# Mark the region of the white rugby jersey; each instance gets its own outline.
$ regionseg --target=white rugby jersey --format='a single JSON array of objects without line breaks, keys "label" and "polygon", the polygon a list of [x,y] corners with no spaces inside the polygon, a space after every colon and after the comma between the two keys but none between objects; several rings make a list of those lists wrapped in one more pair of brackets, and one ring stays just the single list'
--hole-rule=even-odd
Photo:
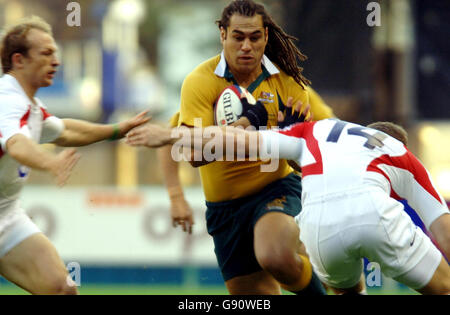
[{"label": "white rugby jersey", "polygon": [[17,134],[22,134],[38,143],[50,142],[58,138],[64,129],[64,124],[62,120],[51,115],[47,112],[45,107],[39,99],[35,98],[35,104],[28,98],[18,81],[13,76],[6,74],[0,78],[0,181],[0,209],[1,209],[17,199],[20,191],[28,175],[29,171],[27,167],[21,165],[9,156],[7,152],[6,143],[8,139]]},{"label": "white rugby jersey", "polygon": [[428,228],[434,220],[444,213],[449,212],[447,205],[434,186],[427,171],[416,157],[399,141],[382,132],[355,124],[334,119],[328,119],[315,122],[300,123],[278,131],[261,131],[266,152],[277,140],[279,149],[279,157],[296,161],[302,169],[302,197],[304,201],[332,194],[343,193],[356,189],[375,185],[380,186],[392,197],[398,200],[406,199],[411,207],[415,209]]}]

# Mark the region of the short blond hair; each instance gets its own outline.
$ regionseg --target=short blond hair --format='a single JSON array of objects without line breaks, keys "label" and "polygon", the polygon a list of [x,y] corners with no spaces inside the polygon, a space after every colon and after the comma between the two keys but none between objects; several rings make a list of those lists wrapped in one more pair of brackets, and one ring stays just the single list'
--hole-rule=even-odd
[{"label": "short blond hair", "polygon": [[395,138],[400,141],[406,146],[407,146],[408,142],[408,137],[407,133],[404,128],[391,122],[374,122],[376,123],[369,124],[367,127],[381,131]]},{"label": "short blond hair", "polygon": [[37,29],[47,33],[53,36],[52,29],[50,25],[43,19],[37,16],[31,16],[23,19],[14,25],[11,26],[6,29],[2,38],[0,48],[0,53],[2,69],[5,74],[12,70],[12,57],[16,52],[27,56],[29,50],[31,46],[27,39],[27,35],[31,29]]}]

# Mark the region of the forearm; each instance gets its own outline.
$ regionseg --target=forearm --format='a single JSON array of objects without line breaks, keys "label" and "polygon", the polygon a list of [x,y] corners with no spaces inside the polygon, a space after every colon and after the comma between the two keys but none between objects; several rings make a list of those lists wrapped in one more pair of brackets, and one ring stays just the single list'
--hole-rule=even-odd
[{"label": "forearm", "polygon": [[450,214],[448,213],[442,215],[433,222],[430,227],[430,231],[444,253],[448,260],[450,257]]},{"label": "forearm", "polygon": [[[194,167],[198,167],[206,165],[211,163],[216,160],[208,161],[204,158],[203,154],[200,154],[201,158],[198,159],[199,154],[195,152],[194,147],[192,147],[185,155],[190,164]],[[197,143],[196,149],[200,152],[203,152],[203,148],[205,144],[209,142],[210,138],[204,137],[204,132],[200,132],[195,135],[192,132],[191,138],[186,146],[190,146],[190,143],[194,144]],[[230,125],[232,127],[241,127],[246,128],[250,126],[249,120],[245,117],[240,117],[237,121]],[[206,127],[210,130],[219,130],[224,127],[213,126],[209,126],[211,127]],[[201,144],[201,151],[198,144],[202,143]],[[196,130],[191,127],[190,126],[191,130]],[[172,142],[175,142],[179,139],[176,139]]]},{"label": "forearm", "polygon": [[246,131],[241,128],[211,126],[204,128],[189,128],[186,133],[186,128],[181,131],[174,128],[171,139],[171,144],[182,147],[190,153],[190,160],[191,164],[202,165],[212,162],[205,159],[205,146],[208,146],[212,155],[216,156],[216,151],[223,152],[222,158],[229,157],[235,158],[240,157],[259,156],[260,142],[261,141],[259,133]]},{"label": "forearm", "polygon": [[172,150],[172,145],[168,145],[159,149],[157,153],[158,157],[162,170],[164,178],[164,182],[167,188],[181,186],[180,183],[178,173],[179,168],[177,163],[173,158],[171,154]]},{"label": "forearm", "polygon": [[[113,137],[116,127],[113,125],[108,125],[92,123],[84,121],[72,119],[62,119],[65,125],[65,129],[63,133],[59,138],[54,141],[54,143],[60,146],[71,147],[88,145],[97,142]],[[120,136],[117,134],[118,138]]]},{"label": "forearm", "polygon": [[[195,168],[203,166],[211,163],[215,161],[214,159],[209,161],[204,158],[204,146],[209,142],[204,131],[206,128],[198,128],[183,126],[177,128],[173,128],[170,137],[170,144],[172,144],[183,148],[182,151],[186,161],[188,161],[191,166]],[[219,127],[213,126],[207,128],[210,129],[219,130]]]},{"label": "forearm", "polygon": [[172,156],[172,145],[168,145],[163,147],[159,149],[157,153],[158,157],[163,173],[164,183],[167,189],[170,199],[172,200],[180,197],[184,199],[184,195],[181,184],[179,178],[179,162],[175,161]]},{"label": "forearm", "polygon": [[25,136],[20,134],[18,134],[10,138],[6,144],[9,155],[15,160],[21,164],[28,167],[39,170],[48,171],[50,168],[55,158],[54,155],[46,151],[33,141]]}]

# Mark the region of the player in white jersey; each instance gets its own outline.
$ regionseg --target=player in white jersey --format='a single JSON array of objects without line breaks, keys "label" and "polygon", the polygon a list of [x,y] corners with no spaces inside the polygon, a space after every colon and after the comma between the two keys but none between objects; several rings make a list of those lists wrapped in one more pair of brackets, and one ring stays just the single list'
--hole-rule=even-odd
[{"label": "player in white jersey", "polygon": [[[377,123],[372,125],[373,129],[334,119],[296,124],[280,131],[260,131],[259,152],[273,152],[272,158],[282,158],[294,161],[301,167],[303,179],[302,201],[303,209],[297,218],[300,228],[301,239],[305,245],[315,270],[322,281],[339,293],[360,293],[365,289],[361,277],[363,266],[362,258],[366,257],[371,261],[379,263],[384,274],[424,294],[450,294],[450,268],[439,251],[421,229],[417,228],[396,199],[406,199],[418,213],[444,250],[449,256],[450,217],[447,205],[432,183],[427,171],[399,139],[406,138],[403,129],[390,123]],[[228,142],[231,138],[237,146],[244,145],[248,155],[251,150],[249,144],[252,132],[228,128],[208,127],[208,132],[188,132],[188,137],[171,137],[171,131],[152,125],[147,125],[128,132],[127,141],[130,145],[143,145],[156,148],[167,143],[192,147],[197,144],[212,146],[211,141],[221,140],[215,144],[221,146],[225,156]],[[222,132],[223,138],[211,138],[211,134],[218,135]],[[185,129],[181,135],[186,135]]]},{"label": "player in white jersey", "polygon": [[58,184],[63,185],[69,177],[71,170],[79,158],[74,149],[67,149],[58,154],[48,152],[40,148],[39,143],[52,142],[61,146],[82,146],[106,139],[117,139],[123,137],[127,131],[148,121],[144,112],[128,120],[115,125],[101,125],[73,119],[59,119],[49,114],[40,100],[34,97],[39,88],[51,85],[59,62],[55,55],[57,48],[53,39],[50,26],[40,18],[34,17],[25,20],[7,30],[3,38],[0,52],[2,67],[4,74],[0,80],[0,274],[7,279],[33,294],[76,294],[77,290],[70,278],[64,265],[53,245],[23,211],[19,203],[20,192],[31,169],[48,171],[55,177]]},{"label": "player in white jersey", "polygon": [[440,253],[421,229],[416,227],[397,200],[406,199],[415,210],[443,247],[448,250],[449,228],[449,211],[444,200],[434,187],[427,171],[402,142],[378,130],[384,127],[389,131],[401,133],[396,125],[379,123],[372,125],[373,129],[337,120],[324,120],[319,122],[298,124],[278,133],[268,132],[262,134],[263,143],[270,146],[271,141],[280,141],[280,157],[286,157],[296,161],[302,167],[303,185],[302,199],[304,208],[297,218],[301,232],[301,240],[305,245],[315,270],[322,281],[339,292],[359,292],[363,287],[360,278],[363,266],[361,258],[366,257],[371,261],[379,263],[384,274],[422,293],[450,294],[450,268]]}]

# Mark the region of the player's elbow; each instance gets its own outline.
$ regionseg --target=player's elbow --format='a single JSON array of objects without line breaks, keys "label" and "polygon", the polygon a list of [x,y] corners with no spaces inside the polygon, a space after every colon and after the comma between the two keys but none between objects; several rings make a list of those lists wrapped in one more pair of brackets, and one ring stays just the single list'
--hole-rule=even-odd
[{"label": "player's elbow", "polygon": [[6,142],[6,148],[8,153],[13,159],[18,160],[22,156],[24,152],[22,143],[23,144],[25,136],[18,134],[13,136]]},{"label": "player's elbow", "polygon": [[65,136],[61,136],[59,137],[52,142],[54,144],[58,146],[65,147],[70,147],[69,142]]},{"label": "player's elbow", "polygon": [[440,248],[446,256],[448,258],[450,258],[450,213],[446,213],[437,219],[431,224],[430,229],[431,233],[437,242]]}]

